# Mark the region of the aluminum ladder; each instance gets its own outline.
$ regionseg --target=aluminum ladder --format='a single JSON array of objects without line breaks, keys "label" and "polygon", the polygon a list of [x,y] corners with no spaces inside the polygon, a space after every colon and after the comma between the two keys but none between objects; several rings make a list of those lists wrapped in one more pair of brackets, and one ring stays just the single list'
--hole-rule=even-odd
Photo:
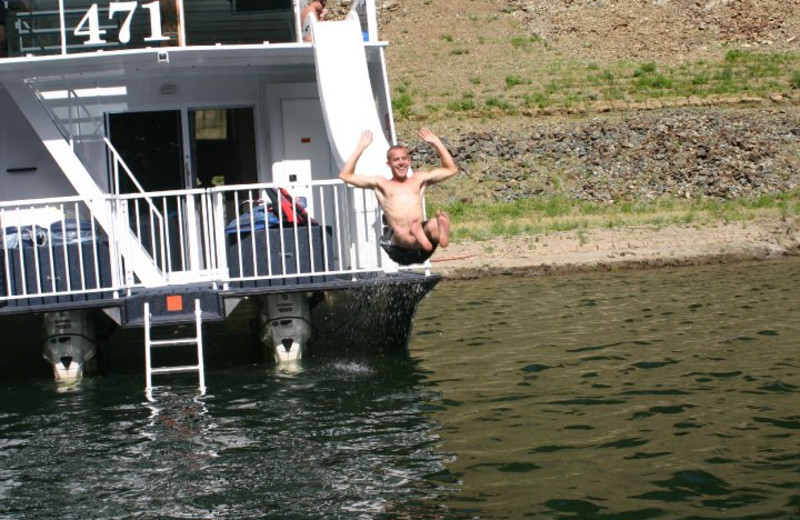
[{"label": "aluminum ladder", "polygon": [[[194,337],[189,337],[157,340],[153,340],[151,336],[151,316],[149,302],[145,301],[143,314],[145,338],[146,395],[148,400],[153,401],[153,388],[152,379],[153,375],[197,372],[199,391],[202,396],[206,390],[204,370],[203,344],[202,333],[202,313],[199,299],[195,299],[195,308],[194,312],[196,333]],[[153,348],[190,345],[196,345],[197,363],[192,365],[181,365],[153,367],[151,353]]]}]

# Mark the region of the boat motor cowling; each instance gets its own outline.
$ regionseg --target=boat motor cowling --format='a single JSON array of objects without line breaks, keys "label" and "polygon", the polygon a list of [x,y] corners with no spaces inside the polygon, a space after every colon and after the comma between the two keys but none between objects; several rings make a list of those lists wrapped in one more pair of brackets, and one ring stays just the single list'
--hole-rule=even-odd
[{"label": "boat motor cowling", "polygon": [[262,321],[264,325],[262,329],[261,338],[265,348],[270,349],[277,363],[294,362],[299,361],[302,357],[303,351],[312,334],[310,323],[308,297],[303,293],[285,293],[266,296],[265,310],[262,314]]},{"label": "boat motor cowling", "polygon": [[50,363],[53,368],[54,377],[58,381],[69,381],[82,378],[89,366],[93,363],[97,351],[95,341],[95,328],[89,311],[60,311],[58,312],[45,313],[43,323],[44,335],[43,358]]}]

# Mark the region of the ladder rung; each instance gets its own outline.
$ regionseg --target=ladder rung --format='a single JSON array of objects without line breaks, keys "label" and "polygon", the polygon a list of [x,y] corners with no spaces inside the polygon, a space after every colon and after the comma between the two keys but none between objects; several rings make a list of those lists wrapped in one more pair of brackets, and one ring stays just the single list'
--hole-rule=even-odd
[{"label": "ladder rung", "polygon": [[195,338],[182,338],[178,339],[158,340],[150,340],[150,347],[155,347],[177,345],[186,345],[195,344],[198,342],[198,338],[194,337]]},{"label": "ladder rung", "polygon": [[[202,313],[199,299],[195,299],[195,322],[196,336],[189,338],[180,338],[156,340],[151,339],[151,319],[149,302],[145,301],[143,310],[145,334],[145,356],[146,390],[147,399],[152,401],[152,376],[158,374],[168,374],[194,372],[198,373],[198,385],[201,393],[205,394],[205,383],[202,332]],[[151,350],[155,347],[186,345],[197,345],[197,365],[185,365],[152,367]]]},{"label": "ladder rung", "polygon": [[198,372],[202,368],[198,365],[184,365],[182,366],[166,367],[162,367],[152,368],[151,371],[152,374],[179,373],[192,372]]}]

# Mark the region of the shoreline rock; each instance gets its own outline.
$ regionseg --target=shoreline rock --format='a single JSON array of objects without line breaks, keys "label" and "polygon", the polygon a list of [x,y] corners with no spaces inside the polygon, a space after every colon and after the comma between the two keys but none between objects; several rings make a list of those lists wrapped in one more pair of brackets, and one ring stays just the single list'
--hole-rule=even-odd
[{"label": "shoreline rock", "polygon": [[[462,132],[457,129],[442,137],[465,175],[480,183],[484,192],[459,194],[468,200],[480,198],[504,202],[545,194],[596,202],[647,201],[663,198],[730,200],[776,194],[800,188],[800,106],[790,105],[776,109],[736,108],[687,108],[605,115],[575,120],[555,121],[529,119],[498,123],[496,128],[475,129]],[[433,165],[438,160],[431,148],[423,144],[411,148],[412,159],[418,164]]]},{"label": "shoreline rock", "polygon": [[452,243],[447,249],[439,249],[432,259],[432,271],[449,280],[465,280],[504,276],[515,277],[548,276],[581,273],[687,267],[720,264],[768,261],[790,258],[800,259],[800,216],[788,219],[777,217],[745,222],[700,227],[672,226],[661,228],[631,228],[590,230],[587,235],[578,236],[573,232],[554,233],[536,236],[523,236],[479,242]]}]

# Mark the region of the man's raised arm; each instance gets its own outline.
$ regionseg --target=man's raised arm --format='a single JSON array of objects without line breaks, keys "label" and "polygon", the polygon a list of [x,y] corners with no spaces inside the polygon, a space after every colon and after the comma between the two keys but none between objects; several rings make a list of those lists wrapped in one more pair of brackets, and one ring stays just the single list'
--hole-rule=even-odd
[{"label": "man's raised arm", "polygon": [[344,163],[339,174],[339,178],[347,183],[360,188],[369,189],[377,187],[377,177],[372,177],[357,175],[355,173],[355,168],[357,163],[365,149],[373,142],[373,133],[366,129],[361,135],[355,150],[349,158]]},{"label": "man's raised arm", "polygon": [[440,158],[441,162],[441,167],[435,168],[429,172],[426,181],[430,183],[437,183],[445,180],[457,174],[458,168],[452,156],[443,144],[438,136],[434,135],[428,128],[422,128],[419,132],[419,137],[433,146]]}]

